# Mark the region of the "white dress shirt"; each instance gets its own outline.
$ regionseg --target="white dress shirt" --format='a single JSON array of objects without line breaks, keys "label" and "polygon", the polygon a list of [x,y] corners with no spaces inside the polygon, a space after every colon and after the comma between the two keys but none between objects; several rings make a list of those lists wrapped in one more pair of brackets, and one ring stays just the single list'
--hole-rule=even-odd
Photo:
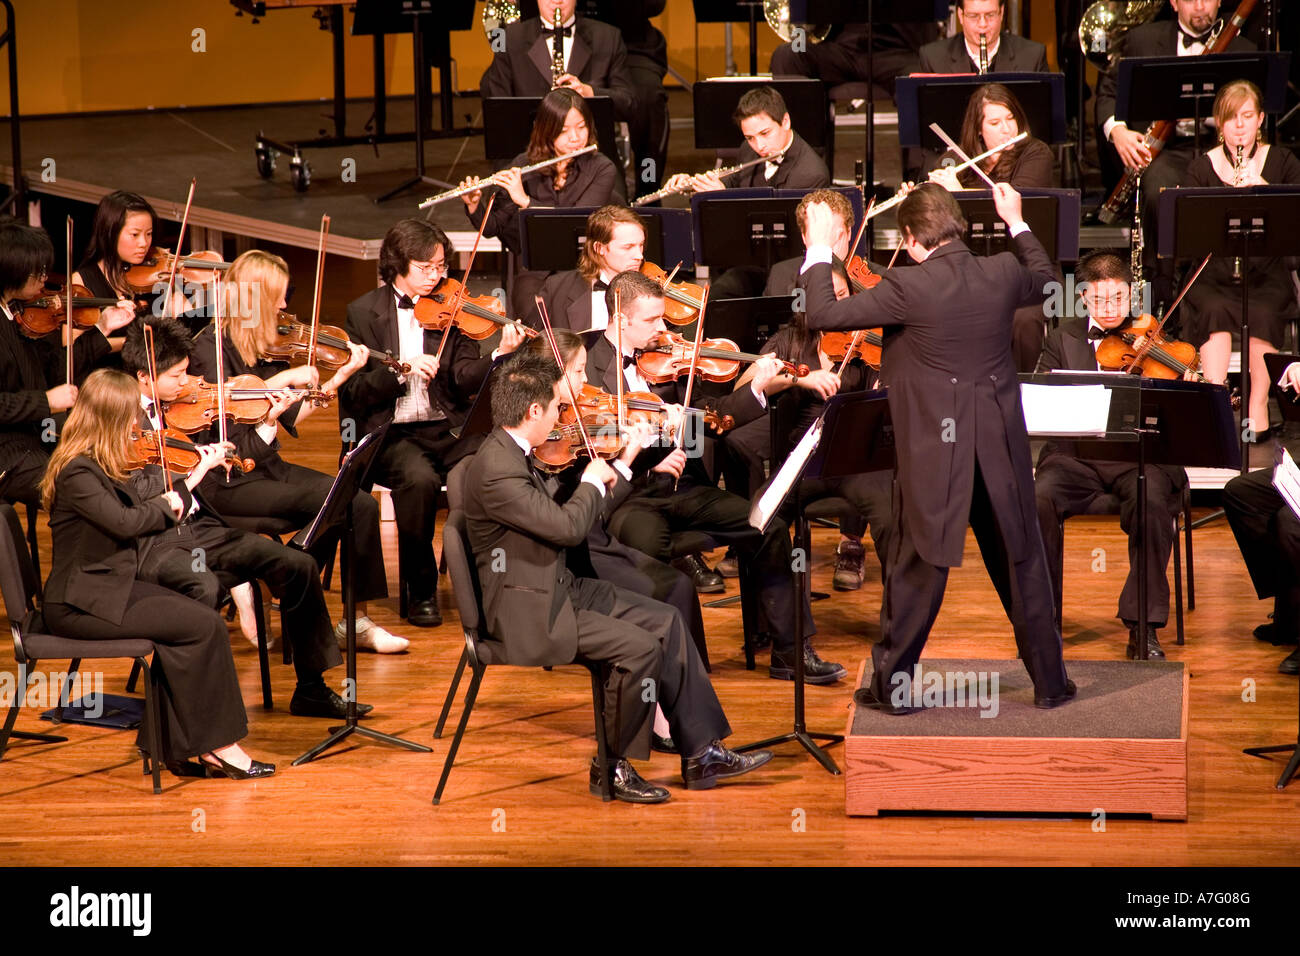
[{"label": "white dress shirt", "polygon": [[[987,61],[990,65],[990,71],[992,62],[996,54],[1000,47],[1000,33],[991,44],[986,44],[986,53]],[[978,44],[972,45],[967,39],[965,44],[968,54],[972,61],[978,67],[980,61]]]},{"label": "white dress shirt", "polygon": [[[406,385],[407,392],[396,400],[394,423],[409,423],[445,419],[445,412],[433,406],[428,394],[428,382],[417,375],[410,374],[399,377],[399,381]],[[394,291],[399,339],[399,359],[403,361],[425,354],[424,329],[415,317],[414,302],[418,301],[418,296],[411,297],[413,304],[411,308],[404,308],[400,305],[401,293]]]},{"label": "white dress shirt", "polygon": [[[569,35],[563,38],[563,50],[565,69],[567,73],[572,52],[575,35],[576,15],[571,17],[562,26],[570,31]],[[543,35],[548,51],[548,58],[553,58],[554,50],[553,45],[553,37],[549,34],[553,26],[552,22],[541,19],[543,29],[548,32]]]},{"label": "white dress shirt", "polygon": [[[594,288],[594,282],[591,294],[591,307],[592,319],[590,330],[598,331],[607,328],[609,324],[609,314],[606,302],[606,290]],[[602,269],[598,278],[608,284],[613,280],[615,273]]]},{"label": "white dress shirt", "polygon": [[[140,405],[150,423],[152,431],[162,431],[163,424],[152,400],[141,392],[140,399]],[[189,508],[182,520],[186,520],[199,511],[200,505],[197,498],[191,495]]]}]

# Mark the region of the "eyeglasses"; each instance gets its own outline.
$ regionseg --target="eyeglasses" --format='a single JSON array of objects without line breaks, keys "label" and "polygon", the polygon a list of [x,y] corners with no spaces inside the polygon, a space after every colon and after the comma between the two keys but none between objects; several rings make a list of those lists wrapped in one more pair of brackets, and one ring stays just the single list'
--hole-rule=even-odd
[{"label": "eyeglasses", "polygon": [[43,267],[40,271],[30,274],[29,279],[34,279],[45,280],[48,276],[48,269]]},{"label": "eyeglasses", "polygon": [[410,269],[419,271],[427,275],[435,275],[443,272],[446,267],[446,262],[445,261],[428,263],[412,261],[409,264]]},{"label": "eyeglasses", "polygon": [[974,14],[975,13],[963,13],[962,16],[964,20],[973,22],[977,24],[991,24],[997,22],[1003,14],[999,11]]},{"label": "eyeglasses", "polygon": [[1093,308],[1107,307],[1118,308],[1122,306],[1126,308],[1130,300],[1129,294],[1118,294],[1107,297],[1088,295],[1084,297],[1086,302]]}]

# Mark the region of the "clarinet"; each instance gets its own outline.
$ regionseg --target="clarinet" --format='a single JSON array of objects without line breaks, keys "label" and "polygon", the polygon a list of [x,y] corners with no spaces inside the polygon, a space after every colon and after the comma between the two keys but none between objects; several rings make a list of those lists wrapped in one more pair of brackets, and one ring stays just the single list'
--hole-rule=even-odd
[{"label": "clarinet", "polygon": [[558,5],[554,10],[553,25],[554,30],[551,68],[553,88],[557,87],[560,79],[566,72],[562,31],[563,27],[561,9]]},{"label": "clarinet", "polygon": [[[1235,148],[1236,152],[1233,169],[1233,187],[1241,187],[1244,176],[1245,166],[1243,159],[1244,145],[1238,144]],[[1235,284],[1243,280],[1243,260],[1236,256],[1233,260],[1233,270],[1232,277]]]},{"label": "clarinet", "polygon": [[[1134,217],[1131,232],[1131,253],[1130,266],[1133,279],[1132,298],[1134,302],[1140,302],[1145,286],[1145,280],[1143,270],[1144,237],[1141,216],[1141,201],[1134,204]],[[1136,186],[1140,188],[1140,174]]]},{"label": "clarinet", "polygon": [[989,67],[986,35],[982,32],[979,37],[979,61],[978,72],[982,75],[988,73]]}]

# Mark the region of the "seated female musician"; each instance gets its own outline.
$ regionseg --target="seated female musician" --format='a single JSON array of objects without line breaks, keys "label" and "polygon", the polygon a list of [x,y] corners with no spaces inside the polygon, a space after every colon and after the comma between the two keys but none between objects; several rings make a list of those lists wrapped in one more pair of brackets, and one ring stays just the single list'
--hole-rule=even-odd
[{"label": "seated female musician", "polygon": [[[991,83],[981,87],[971,96],[964,117],[959,141],[963,152],[971,158],[1002,145],[1022,132],[1030,132],[1027,115],[1015,95],[1003,84]],[[1007,182],[1017,189],[1053,186],[1053,158],[1050,148],[1031,133],[1025,140],[979,162],[979,167],[996,182]],[[930,171],[929,178],[953,192],[968,188],[980,189],[988,186],[972,167],[955,174],[951,169],[962,162],[952,151],[941,155],[938,166]]]},{"label": "seated female musician", "polygon": [[[283,460],[279,453],[278,426],[297,438],[297,427],[317,410],[315,405],[285,395],[273,397],[265,421],[255,425],[232,424],[227,432],[241,454],[254,458],[258,466],[249,474],[214,475],[202,484],[202,493],[217,512],[226,517],[284,517],[306,526],[322,507],[334,479],[329,475]],[[283,258],[261,250],[250,250],[233,261],[224,284],[230,309],[224,311],[223,367],[226,378],[250,374],[264,380],[268,388],[315,388],[321,376],[313,366],[290,367],[269,357],[289,283],[289,269]],[[374,623],[368,615],[368,602],[388,596],[380,534],[378,505],[370,494],[359,491],[354,499],[356,624],[357,648],[382,653],[399,653],[410,643]],[[217,379],[215,325],[208,325],[195,339],[188,372],[214,383]],[[369,360],[368,348],[349,343],[352,358],[319,387],[331,395]],[[322,566],[334,552],[341,528],[336,528],[311,551]],[[343,621],[335,629],[341,645],[347,639]]]},{"label": "seated female musician", "polygon": [[[1283,347],[1287,321],[1296,315],[1295,291],[1291,279],[1292,264],[1280,259],[1251,259],[1247,267],[1230,258],[1214,257],[1187,294],[1183,322],[1184,337],[1200,349],[1203,373],[1210,381],[1225,383],[1233,335],[1241,330],[1241,282],[1249,283],[1251,333],[1249,347],[1251,385],[1248,415],[1258,442],[1269,440],[1268,398],[1270,379],[1263,356]],[[1224,86],[1216,98],[1213,115],[1220,132],[1220,144],[1189,164],[1183,185],[1193,187],[1254,186],[1272,184],[1300,184],[1300,161],[1288,150],[1262,141],[1263,114],[1259,88],[1244,79]]]},{"label": "seated female musician", "polygon": [[[548,207],[595,207],[625,202],[625,189],[614,163],[599,150],[564,161],[523,178],[518,171],[523,167],[545,161],[596,143],[594,118],[585,99],[571,88],[555,88],[542,99],[526,152],[514,158],[509,167],[498,174],[503,183],[496,190],[496,200],[485,225],[486,202],[482,189],[463,195],[467,216],[476,229],[482,226],[484,236],[499,238],[503,246],[518,256],[522,246],[518,214],[522,209]],[[525,313],[546,274],[541,272],[517,273],[512,303],[516,316]],[[480,178],[472,175],[461,182],[461,188],[477,184]]]},{"label": "seated female musician", "polygon": [[[178,776],[203,775],[247,779],[272,775],[275,766],[252,759],[237,743],[247,734],[246,717],[224,622],[216,611],[166,588],[138,580],[137,538],[175,525],[189,509],[191,492],[206,472],[224,459],[224,448],[208,445],[195,472],[169,492],[140,501],[127,478],[129,433],[139,411],[139,392],[134,380],[119,372],[101,368],[86,380],[50,462],[40,490],[50,517],[53,568],[44,589],[43,616],[52,633],[82,640],[148,639],[155,645],[154,666],[162,672],[157,685],[163,754],[167,767]],[[138,744],[147,745],[142,729]],[[185,759],[200,756],[199,765]]]}]

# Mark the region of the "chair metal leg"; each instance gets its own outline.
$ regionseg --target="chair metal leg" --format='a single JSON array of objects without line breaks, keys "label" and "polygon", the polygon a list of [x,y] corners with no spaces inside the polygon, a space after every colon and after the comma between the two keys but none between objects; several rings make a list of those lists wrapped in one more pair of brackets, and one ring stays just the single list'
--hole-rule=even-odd
[{"label": "chair metal leg", "polygon": [[1194,576],[1194,565],[1192,540],[1193,522],[1191,512],[1191,504],[1190,491],[1185,489],[1183,500],[1183,522],[1187,583],[1187,611],[1192,611],[1195,607]]},{"label": "chair metal leg", "polygon": [[26,697],[26,693],[30,683],[29,675],[37,661],[29,660],[26,665],[19,665],[19,682],[21,689],[15,691],[15,696],[4,723],[0,730],[0,760],[2,760],[10,739],[17,739],[48,743],[66,743],[68,738],[56,735],[19,731],[13,729],[19,709]]},{"label": "chair metal leg", "polygon": [[137,684],[141,671],[141,666],[137,658],[133,666],[125,686],[126,693],[136,693]]},{"label": "chair metal leg", "polygon": [[145,714],[152,772],[153,793],[161,794],[161,773],[160,768],[163,756],[162,748],[159,711],[154,674],[147,661],[142,658],[136,658],[136,664],[141,667],[145,677]]},{"label": "chair metal leg", "polygon": [[55,723],[62,723],[64,709],[67,705],[72,686],[81,664],[81,659],[77,658],[71,660],[68,673],[65,675],[63,687],[59,691],[58,706],[54,709],[55,717]]},{"label": "chair metal leg", "polygon": [[439,804],[447,780],[474,705],[483,674],[484,667],[474,667],[470,684],[466,694],[462,712],[455,734],[447,755],[439,782],[432,801],[435,806]]},{"label": "chair metal leg", "polygon": [[1178,540],[1178,532],[1177,519],[1174,519],[1173,567],[1175,588],[1176,644],[1184,645],[1184,624],[1182,579],[1181,575],[1180,546]]},{"label": "chair metal leg", "polygon": [[39,507],[35,502],[27,502],[25,505],[27,517],[27,538],[33,566],[38,586],[42,576],[41,572],[36,527],[36,520]]},{"label": "chair metal leg", "polygon": [[607,731],[605,722],[606,714],[604,702],[603,668],[597,664],[589,667],[591,677],[596,735],[598,776],[600,796],[603,802],[609,802],[613,799],[609,771]]},{"label": "chair metal leg", "polygon": [[1055,590],[1056,620],[1058,632],[1062,630],[1063,616],[1063,566],[1064,544],[1064,518],[1060,522],[1060,544],[1055,569]]},{"label": "chair metal leg", "polygon": [[[269,639],[269,628],[260,586],[257,581],[253,581],[253,605],[256,616],[259,665],[262,693],[262,705],[265,711],[273,709],[268,647]],[[282,641],[287,641],[287,635],[281,634]]]},{"label": "chair metal leg", "polygon": [[[737,552],[739,578],[738,583],[741,606],[744,655],[746,670],[756,670],[755,649],[753,638],[758,626],[756,599],[752,585],[745,584],[750,578],[750,561],[746,554],[738,547]],[[796,609],[796,613],[802,613],[802,607]]]},{"label": "chair metal leg", "polygon": [[458,689],[468,658],[468,649],[463,649],[454,675],[450,685],[433,735],[434,739],[440,739],[456,693]]}]

